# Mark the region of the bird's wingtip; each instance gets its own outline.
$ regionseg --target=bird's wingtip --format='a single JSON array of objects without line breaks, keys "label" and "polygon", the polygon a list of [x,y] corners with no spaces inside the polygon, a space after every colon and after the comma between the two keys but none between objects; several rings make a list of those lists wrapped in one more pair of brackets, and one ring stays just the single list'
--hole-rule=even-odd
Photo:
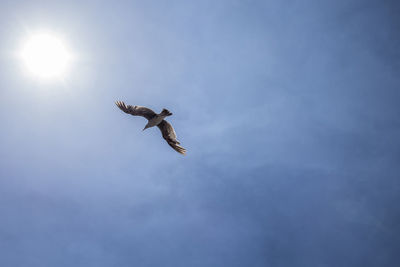
[{"label": "bird's wingtip", "polygon": [[118,101],[120,100],[116,101],[115,100],[115,104],[121,109],[126,109],[126,106],[124,102],[122,101]]}]

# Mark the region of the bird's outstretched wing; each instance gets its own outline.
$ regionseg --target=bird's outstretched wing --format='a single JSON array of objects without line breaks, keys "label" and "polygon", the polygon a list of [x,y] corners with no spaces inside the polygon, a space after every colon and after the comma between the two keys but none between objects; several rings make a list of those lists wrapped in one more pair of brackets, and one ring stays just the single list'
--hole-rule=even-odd
[{"label": "bird's outstretched wing", "polygon": [[128,105],[128,106],[122,101],[116,101],[116,105],[123,111],[126,113],[136,116],[140,116],[144,117],[148,120],[152,119],[156,114],[154,111],[148,108],[140,106],[134,106]]},{"label": "bird's outstretched wing", "polygon": [[182,147],[177,139],[177,137],[172,125],[165,120],[164,120],[159,124],[157,125],[158,127],[161,131],[163,137],[172,148],[178,152],[182,154],[184,154],[186,153],[186,149]]}]

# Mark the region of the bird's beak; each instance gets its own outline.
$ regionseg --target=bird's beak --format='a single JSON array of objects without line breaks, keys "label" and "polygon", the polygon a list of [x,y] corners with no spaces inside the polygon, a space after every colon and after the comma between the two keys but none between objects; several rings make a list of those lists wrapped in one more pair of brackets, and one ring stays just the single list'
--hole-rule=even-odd
[{"label": "bird's beak", "polygon": [[146,130],[147,128],[146,126],[142,131]]}]

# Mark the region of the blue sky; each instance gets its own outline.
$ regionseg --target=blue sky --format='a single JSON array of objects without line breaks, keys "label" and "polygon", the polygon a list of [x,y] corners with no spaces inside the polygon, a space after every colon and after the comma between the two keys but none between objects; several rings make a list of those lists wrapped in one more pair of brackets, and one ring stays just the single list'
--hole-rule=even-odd
[{"label": "blue sky", "polygon": [[[185,266],[395,266],[399,264],[400,218],[398,205],[400,198],[399,166],[400,152],[399,4],[394,1],[316,1],[255,1],[62,1],[2,1],[0,11],[0,158],[0,266],[72,266],[76,267]],[[36,79],[26,74],[15,54],[26,35],[37,30],[49,30],[61,35],[76,56],[68,75],[63,82],[49,82]],[[174,115],[169,118],[188,154],[182,157],[167,145],[156,127],[142,132],[146,120],[125,115],[113,104],[116,99],[130,104],[147,106],[157,111],[167,107]]]}]

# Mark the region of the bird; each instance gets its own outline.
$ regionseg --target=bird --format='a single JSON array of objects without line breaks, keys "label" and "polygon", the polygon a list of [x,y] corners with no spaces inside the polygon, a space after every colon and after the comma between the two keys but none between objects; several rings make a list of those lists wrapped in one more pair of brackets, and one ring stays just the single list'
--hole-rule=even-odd
[{"label": "bird", "polygon": [[181,146],[179,141],[177,140],[177,136],[174,129],[171,124],[164,119],[168,116],[171,116],[172,114],[170,111],[164,108],[159,115],[152,110],[146,107],[141,106],[137,106],[127,105],[122,101],[116,101],[115,103],[124,113],[130,114],[134,116],[141,116],[147,119],[149,123],[147,123],[142,131],[152,127],[157,126],[160,130],[163,137],[172,148],[179,153],[185,155],[186,149]]}]

